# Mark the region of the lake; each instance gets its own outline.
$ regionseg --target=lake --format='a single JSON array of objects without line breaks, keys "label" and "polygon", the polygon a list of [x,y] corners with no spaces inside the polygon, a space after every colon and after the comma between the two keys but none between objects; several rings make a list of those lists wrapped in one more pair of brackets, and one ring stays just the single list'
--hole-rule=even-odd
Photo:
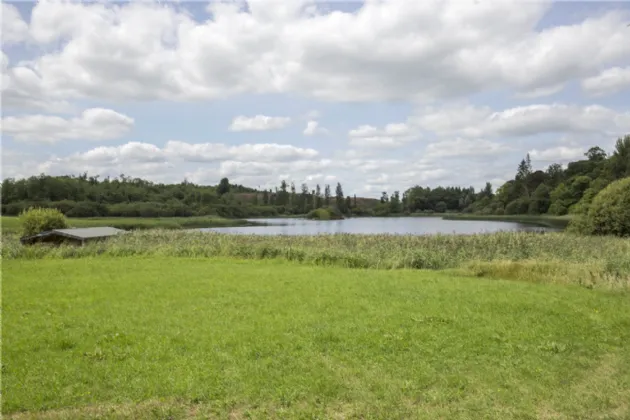
[{"label": "lake", "polygon": [[293,218],[251,219],[256,222],[268,223],[270,225],[264,226],[230,227],[220,228],[205,228],[200,230],[234,234],[287,235],[302,235],[335,234],[343,233],[350,234],[410,234],[415,235],[438,234],[464,234],[487,233],[502,231],[555,231],[560,230],[513,222],[467,220],[447,220],[437,217],[389,217],[385,218],[352,218],[341,220],[323,221]]}]

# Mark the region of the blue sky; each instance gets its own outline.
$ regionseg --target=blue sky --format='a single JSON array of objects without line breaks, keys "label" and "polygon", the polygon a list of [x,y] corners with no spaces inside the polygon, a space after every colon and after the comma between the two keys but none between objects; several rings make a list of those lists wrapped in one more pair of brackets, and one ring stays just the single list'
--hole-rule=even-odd
[{"label": "blue sky", "polygon": [[[223,176],[245,185],[272,187],[282,179],[310,185],[341,182],[347,192],[376,197],[383,191],[404,190],[413,185],[456,185],[481,187],[487,180],[497,186],[513,175],[519,160],[529,151],[536,168],[574,160],[595,143],[609,150],[617,136],[630,132],[630,4],[622,2],[441,2],[421,4],[407,1],[328,3],[302,1],[304,8],[287,8],[288,1],[256,0],[248,7],[210,9],[206,3],[122,3],[105,5],[85,2],[3,3],[3,64],[2,177],[24,177],[43,172],[53,174],[88,173],[104,175],[126,174],[168,183],[184,180],[213,185]],[[310,134],[304,132],[309,121],[319,129]],[[235,119],[242,121],[239,130],[229,129]]]}]

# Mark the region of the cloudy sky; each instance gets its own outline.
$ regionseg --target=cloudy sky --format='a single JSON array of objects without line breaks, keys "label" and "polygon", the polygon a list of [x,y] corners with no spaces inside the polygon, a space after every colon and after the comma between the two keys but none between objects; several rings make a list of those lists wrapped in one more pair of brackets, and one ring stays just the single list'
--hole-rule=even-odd
[{"label": "cloudy sky", "polygon": [[593,144],[610,151],[617,136],[630,131],[630,2],[576,2],[459,0],[451,1],[375,0],[344,2],[266,0],[198,2],[142,1],[120,3],[51,1],[2,3],[2,177],[23,177],[35,174],[122,174],[164,182],[216,183],[222,177],[250,186],[276,186],[281,179],[320,184],[341,182],[346,193],[378,197],[381,191],[403,190],[413,185],[453,185],[482,187],[486,180],[496,185],[513,176],[519,160],[529,151],[536,169],[578,158]]}]

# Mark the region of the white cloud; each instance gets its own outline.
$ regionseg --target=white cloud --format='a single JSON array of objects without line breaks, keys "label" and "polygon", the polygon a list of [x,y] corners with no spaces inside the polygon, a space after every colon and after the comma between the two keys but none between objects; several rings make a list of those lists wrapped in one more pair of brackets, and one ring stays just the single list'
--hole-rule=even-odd
[{"label": "white cloud", "polygon": [[417,139],[419,135],[412,131],[408,125],[404,123],[389,123],[382,129],[369,125],[362,125],[349,131],[350,145],[358,147],[391,148],[399,147]]},{"label": "white cloud", "polygon": [[246,144],[235,146],[230,146],[220,143],[204,143],[194,144],[178,141],[168,141],[164,149],[165,153],[169,156],[179,158],[189,162],[214,162],[229,159],[247,161],[288,161],[298,159],[311,159],[317,157],[319,153],[315,150],[310,148],[302,148],[286,144]]},{"label": "white cloud", "polygon": [[384,129],[382,130],[370,125],[362,125],[355,129],[349,131],[349,137],[361,138],[380,136],[390,136],[395,137],[406,136],[410,135],[410,129],[406,124],[402,123],[391,123],[386,125]]},{"label": "white cloud", "polygon": [[[216,183],[221,177],[228,177],[231,182],[246,185],[250,185],[267,189],[277,187],[282,179],[294,183],[298,188],[302,182],[309,184],[312,190],[317,182],[321,184],[333,182],[337,178],[329,172],[337,166],[332,161],[327,159],[311,160],[302,159],[293,161],[271,162],[263,160],[245,161],[228,160],[220,162],[218,168],[201,168],[186,175],[194,182],[203,183]],[[327,175],[322,175],[319,171],[326,171]]]},{"label": "white cloud", "polygon": [[261,115],[257,115],[253,117],[238,116],[234,118],[229,128],[230,131],[259,131],[274,130],[284,128],[290,123],[291,119],[287,117],[273,117]]},{"label": "white cloud", "polygon": [[[26,176],[43,172],[51,175],[74,174],[86,172],[103,176],[116,176],[121,173],[162,182],[180,182],[184,177],[194,182],[217,183],[222,176],[229,176],[233,180],[248,179],[247,185],[261,185],[282,173],[289,174],[287,179],[296,180],[303,179],[307,174],[320,171],[326,171],[334,166],[332,161],[327,159],[317,159],[319,153],[313,149],[298,148],[290,145],[268,144],[245,144],[237,146],[229,146],[219,143],[208,143],[194,144],[178,141],[169,141],[163,148],[149,143],[131,142],[117,146],[99,147],[61,157],[53,156],[44,161],[35,162],[31,161],[29,168],[19,167],[9,167],[4,176],[15,174]],[[196,169],[190,170],[193,164],[198,164]]]},{"label": "white cloud", "polygon": [[43,87],[41,78],[31,69],[23,66],[13,67],[9,67],[10,59],[3,51],[1,57],[2,79],[1,89],[2,97],[2,104],[4,108],[23,110],[24,109],[28,110],[54,112],[73,112],[74,108],[68,101],[60,99],[55,99],[50,97]]},{"label": "white cloud", "polygon": [[318,119],[321,115],[321,113],[317,110],[312,110],[308,112],[302,117],[305,118],[307,120],[314,120]]},{"label": "white cloud", "polygon": [[589,76],[603,66],[626,58],[630,52],[626,24],[628,12],[610,11],[575,24],[538,30],[536,26],[551,5],[550,1],[514,3],[501,1],[484,3],[456,0],[430,3],[405,0],[368,1],[355,13],[337,11],[328,14],[302,9],[303,1],[279,8],[275,0],[249,1],[250,13],[239,11],[239,4],[211,3],[214,20],[197,22],[173,5],[139,2],[116,5],[93,2],[38,2],[33,10],[30,26],[30,38],[45,45],[62,41],[61,46],[27,64],[18,65],[10,75],[15,86],[37,86],[48,100],[83,98],[152,100],[157,99],[182,100],[213,99],[243,93],[299,93],[322,99],[339,101],[422,100],[457,97],[489,89],[509,88],[527,94],[554,91],[568,81]]},{"label": "white cloud", "polygon": [[583,106],[559,104],[539,104],[512,108],[497,112],[493,112],[489,107],[457,106],[448,107],[441,109],[429,108],[419,115],[410,118],[410,123],[422,129],[436,132],[440,135],[456,135],[468,137],[513,137],[530,136],[546,133],[594,133],[609,136],[619,135],[630,130],[630,112],[620,112],[598,105]]},{"label": "white cloud", "polygon": [[495,155],[513,150],[507,145],[482,139],[466,139],[458,138],[454,140],[447,140],[429,144],[426,148],[424,158],[431,158],[464,157],[471,156],[482,156]]},{"label": "white cloud", "polygon": [[592,95],[599,96],[617,93],[626,90],[630,90],[630,67],[620,68],[622,67],[615,67],[604,70],[596,76],[589,78],[583,80],[581,84],[583,90]]},{"label": "white cloud", "polygon": [[41,115],[11,116],[2,119],[2,131],[6,134],[10,135],[17,141],[50,143],[54,143],[65,140],[77,140],[92,141],[116,139],[128,133],[134,125],[134,119],[109,109],[97,108],[83,110],[80,116],[72,118],[64,118],[56,116]]},{"label": "white cloud", "polygon": [[312,136],[318,134],[326,134],[330,132],[328,130],[324,128],[319,126],[319,122],[314,120],[310,120],[309,122],[308,120],[306,127],[303,132],[304,135],[308,136]]},{"label": "white cloud", "polygon": [[3,45],[18,43],[24,41],[28,38],[28,33],[29,29],[28,25],[24,20],[15,6],[2,2],[1,6],[2,20],[2,27],[1,36]]},{"label": "white cloud", "polygon": [[531,158],[541,161],[548,162],[565,162],[570,161],[584,157],[585,150],[581,148],[573,148],[562,146],[541,150],[534,149],[529,152]]},{"label": "white cloud", "polygon": [[195,144],[178,141],[169,141],[161,148],[153,144],[137,142],[131,142],[117,146],[97,147],[84,152],[76,153],[64,158],[54,158],[58,162],[76,162],[100,164],[106,163],[110,164],[142,162],[169,162],[173,163],[184,162],[210,163],[222,162],[222,164],[232,165],[244,162],[266,162],[265,165],[276,166],[284,162],[291,162],[295,165],[303,165],[319,155],[315,149],[299,148],[291,145],[269,144],[245,144],[237,146],[229,146],[219,143],[199,143]]}]

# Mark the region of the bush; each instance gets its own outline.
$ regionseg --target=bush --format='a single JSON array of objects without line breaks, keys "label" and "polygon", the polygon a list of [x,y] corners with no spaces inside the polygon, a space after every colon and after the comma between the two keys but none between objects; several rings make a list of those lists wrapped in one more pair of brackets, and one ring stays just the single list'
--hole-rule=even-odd
[{"label": "bush", "polygon": [[[106,206],[102,204],[94,202],[83,201],[75,203],[74,207],[63,213],[68,217],[75,217],[79,218],[84,217],[102,217],[108,215],[108,210]],[[59,210],[63,212],[63,208]]]},{"label": "bush", "polygon": [[508,215],[527,214],[529,209],[529,200],[524,198],[520,198],[511,202],[506,206],[505,210],[505,214]]},{"label": "bush", "polygon": [[319,208],[309,212],[305,217],[309,219],[320,220],[339,220],[344,218],[342,214],[338,210],[331,208]]},{"label": "bush", "polygon": [[58,209],[46,208],[31,208],[19,214],[19,219],[22,229],[22,236],[34,235],[44,231],[49,231],[55,229],[60,229],[68,227],[67,221],[64,215]]},{"label": "bush", "polygon": [[576,221],[571,228],[572,231],[586,234],[599,235],[611,235],[625,237],[630,235],[630,177],[613,182],[595,196],[586,216]]}]

